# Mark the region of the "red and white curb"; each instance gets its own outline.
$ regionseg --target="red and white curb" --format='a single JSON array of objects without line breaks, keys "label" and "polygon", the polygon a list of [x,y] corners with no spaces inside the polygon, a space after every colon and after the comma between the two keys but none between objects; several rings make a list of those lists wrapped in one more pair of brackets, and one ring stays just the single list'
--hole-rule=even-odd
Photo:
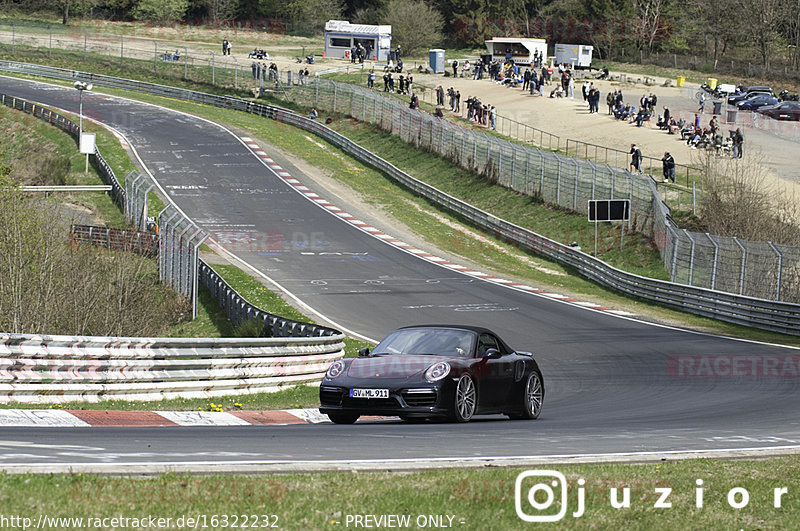
[{"label": "red and white curb", "polygon": [[241,137],[242,141],[280,178],[310,200],[357,228],[393,246],[418,257],[446,268],[472,277],[513,288],[522,291],[539,295],[594,310],[625,316],[634,315],[628,312],[606,307],[592,302],[579,300],[480,272],[426,252],[381,231],[334,205],[308,188],[286,171],[264,152],[254,140],[248,137]]},{"label": "red and white curb", "polygon": [[[304,409],[276,410],[255,411],[239,410],[227,412],[205,411],[130,411],[96,410],[32,409],[0,409],[0,428],[11,427],[141,427],[212,426],[282,425],[331,423],[326,414],[321,414],[317,408]],[[392,417],[371,417],[362,417],[362,420],[385,420]]]}]

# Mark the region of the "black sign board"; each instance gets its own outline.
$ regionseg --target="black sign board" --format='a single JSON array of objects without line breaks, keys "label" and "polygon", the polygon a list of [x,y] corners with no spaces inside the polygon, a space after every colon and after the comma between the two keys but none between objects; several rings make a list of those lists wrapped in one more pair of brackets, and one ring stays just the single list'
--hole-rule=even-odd
[{"label": "black sign board", "polygon": [[626,199],[622,200],[615,199],[613,200],[588,200],[588,222],[596,222],[625,221],[630,220],[630,201]]}]

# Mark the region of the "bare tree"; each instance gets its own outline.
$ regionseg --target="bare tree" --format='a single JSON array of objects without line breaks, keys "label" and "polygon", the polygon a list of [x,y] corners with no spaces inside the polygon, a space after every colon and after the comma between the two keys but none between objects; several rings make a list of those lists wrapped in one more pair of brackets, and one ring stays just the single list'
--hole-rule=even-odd
[{"label": "bare tree", "polygon": [[752,44],[756,46],[762,58],[762,65],[767,69],[770,64],[772,50],[778,36],[778,29],[782,21],[783,7],[783,0],[736,0],[736,7],[746,17],[746,21],[741,27]]},{"label": "bare tree", "polygon": [[216,26],[224,24],[231,20],[234,17],[236,9],[238,5],[238,0],[205,0],[205,4],[208,11],[208,16],[211,22]]},{"label": "bare tree", "polygon": [[705,185],[706,189],[701,216],[707,231],[720,236],[733,236],[752,241],[770,241],[783,244],[796,245],[800,244],[800,210],[796,198],[779,192],[767,177],[768,170],[758,154],[752,153],[745,159],[721,159],[708,152],[702,160],[706,176]]},{"label": "bare tree", "polygon": [[692,18],[692,24],[696,29],[695,31],[711,41],[713,52],[713,63],[715,70],[720,57],[725,51],[729,42],[736,37],[739,18],[737,10],[736,0],[717,0],[713,1],[703,0],[690,0],[690,7]]},{"label": "bare tree", "polygon": [[392,25],[392,37],[393,43],[401,46],[407,55],[440,43],[442,39],[443,20],[441,14],[422,0],[391,0],[387,7],[384,23]]},{"label": "bare tree", "polygon": [[655,40],[662,29],[663,22],[661,17],[667,0],[634,0],[634,13],[636,14],[638,27],[637,31],[639,43],[639,50],[646,50],[649,55],[652,52]]}]

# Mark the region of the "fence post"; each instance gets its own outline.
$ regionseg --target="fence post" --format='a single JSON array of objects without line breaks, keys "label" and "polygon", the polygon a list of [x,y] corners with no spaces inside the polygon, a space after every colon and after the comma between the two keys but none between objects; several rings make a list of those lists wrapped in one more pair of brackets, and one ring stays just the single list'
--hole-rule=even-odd
[{"label": "fence post", "polygon": [[561,171],[562,165],[560,157],[557,157],[557,181],[556,200],[556,204],[560,206],[561,176]]},{"label": "fence post", "polygon": [[525,194],[530,196],[530,171],[529,173],[530,167],[530,161],[531,149],[525,149],[526,155],[525,178]]},{"label": "fence post", "polygon": [[714,254],[712,266],[711,286],[710,290],[715,290],[716,277],[717,273],[718,259],[719,251],[719,247],[717,243],[709,233],[705,233],[707,237],[714,247]]},{"label": "fence post", "polygon": [[692,287],[693,277],[693,269],[695,254],[695,241],[692,237],[690,233],[685,229],[683,229],[685,234],[689,239],[691,243],[691,252],[689,270],[689,274],[688,285]]},{"label": "fence post", "polygon": [[677,262],[678,247],[680,242],[678,235],[675,231],[671,226],[667,225],[668,230],[673,236],[673,244],[672,246],[673,250],[671,266],[670,277],[670,282],[675,282]]},{"label": "fence post", "polygon": [[572,159],[575,166],[575,182],[574,186],[573,207],[573,211],[577,211],[578,189],[578,185],[580,178],[581,174],[581,170],[576,159]]},{"label": "fence post", "polygon": [[776,246],[772,242],[768,242],[769,245],[776,254],[778,258],[777,267],[776,295],[775,300],[779,301],[781,300],[782,282],[782,254]]},{"label": "fence post", "polygon": [[746,268],[747,250],[741,243],[737,237],[733,237],[734,242],[738,245],[742,252],[741,267],[740,271],[739,288],[739,294],[742,295],[744,291],[744,285]]},{"label": "fence post", "polygon": [[[545,166],[545,162],[544,158],[545,158],[544,152],[540,150],[539,153],[541,158],[540,173],[541,171],[540,178],[540,188],[539,190],[542,200],[544,200],[544,184]],[[554,156],[551,152],[549,156]]]},{"label": "fence post", "polygon": [[333,85],[334,91],[333,108],[333,112],[336,112],[337,94],[337,86],[338,86],[335,82]]}]

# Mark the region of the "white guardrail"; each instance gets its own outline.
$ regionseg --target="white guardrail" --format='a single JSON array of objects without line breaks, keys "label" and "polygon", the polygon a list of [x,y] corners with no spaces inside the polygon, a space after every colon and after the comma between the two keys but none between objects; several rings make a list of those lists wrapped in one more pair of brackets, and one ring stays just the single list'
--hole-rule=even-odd
[{"label": "white guardrail", "polygon": [[38,65],[0,60],[0,70],[36,75],[58,79],[90,81],[95,84],[153,94],[257,114],[293,125],[322,136],[356,158],[383,171],[389,176],[417,193],[466,218],[482,228],[515,242],[525,249],[574,268],[581,274],[604,286],[637,298],[700,315],[738,324],[800,336],[800,305],[733,294],[644,277],[616,269],[600,260],[475,208],[416,179],[374,154],[324,125],[277,106],[259,104],[229,96],[219,96],[185,89],[102,75]]},{"label": "white guardrail", "polygon": [[[148,401],[176,398],[207,398],[226,395],[276,391],[296,384],[318,384],[330,364],[344,356],[344,335],[328,327],[296,321],[271,314],[253,305],[233,289],[211,267],[199,260],[200,281],[210,292],[236,326],[253,319],[263,324],[260,338],[181,338],[129,338],[0,334],[0,402],[36,403],[95,402],[114,399]],[[23,191],[49,191],[56,190],[83,191],[108,190],[119,204],[125,205],[127,195],[97,149],[95,155],[103,177],[111,185],[93,186],[22,186]],[[32,114],[72,134],[76,133],[78,126],[68,119],[23,100],[2,95],[2,103]],[[87,243],[129,248],[131,242],[113,240],[106,230],[106,237],[96,242],[89,227]]]},{"label": "white guardrail", "polygon": [[304,383],[318,383],[331,363],[344,355],[344,335],[296,338],[167,338],[163,339],[0,334],[0,402],[55,403],[72,401],[95,402],[114,399],[147,401],[176,398],[204,398],[227,395],[276,391],[287,386]]}]

